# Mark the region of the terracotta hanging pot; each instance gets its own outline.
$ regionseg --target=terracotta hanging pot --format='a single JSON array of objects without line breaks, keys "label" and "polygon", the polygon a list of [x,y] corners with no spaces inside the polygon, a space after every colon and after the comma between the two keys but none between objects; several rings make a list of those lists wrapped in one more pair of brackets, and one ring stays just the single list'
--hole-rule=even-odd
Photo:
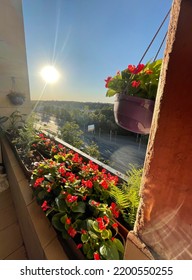
[{"label": "terracotta hanging pot", "polygon": [[116,123],[121,127],[132,132],[140,134],[149,134],[151,125],[154,108],[154,101],[152,100],[142,98],[123,94],[116,94],[115,96],[114,107],[114,115]]}]

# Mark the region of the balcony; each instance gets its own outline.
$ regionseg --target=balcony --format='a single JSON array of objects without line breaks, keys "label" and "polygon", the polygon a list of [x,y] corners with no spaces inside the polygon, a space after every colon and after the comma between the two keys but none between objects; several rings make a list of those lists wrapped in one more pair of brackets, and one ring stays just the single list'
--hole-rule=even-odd
[{"label": "balcony", "polygon": [[[173,5],[164,62],[157,97],[148,147],[144,167],[144,172],[141,185],[141,200],[137,218],[133,231],[129,233],[125,251],[125,259],[136,259],[153,258],[148,253],[147,247],[156,259],[192,259],[191,202],[192,198],[191,187],[191,174],[192,158],[191,143],[192,138],[191,115],[191,78],[192,38],[190,30],[190,26],[192,11],[188,0],[174,0]],[[0,241],[6,246],[6,252],[1,253],[2,259],[67,259],[65,252],[61,246],[56,234],[40,208],[32,198],[32,193],[29,188],[28,181],[8,143],[5,139],[1,139],[3,155],[3,160],[8,178],[14,209],[10,197],[10,190],[0,193],[1,205],[6,205],[6,209],[2,206],[5,210],[0,228]],[[20,75],[24,82],[18,84],[26,95],[25,103],[20,107],[23,113],[29,114],[31,109],[25,49],[24,33],[20,0],[15,1],[18,13],[12,14],[12,1],[4,1],[0,5],[5,5],[0,11],[0,19],[1,25],[7,27],[1,30],[5,46],[2,51],[1,60],[1,76],[0,93],[1,115],[9,115],[18,107],[9,103],[6,96],[10,81],[10,77]],[[10,24],[6,25],[5,8],[13,15],[8,19]],[[18,239],[12,233],[8,244],[5,239],[14,228]],[[6,216],[8,212],[14,215]],[[16,208],[16,217],[13,213]],[[12,31],[14,25],[15,35]],[[24,252],[20,256],[19,252]],[[12,205],[9,209],[9,203]],[[13,248],[10,244],[14,244]]]}]

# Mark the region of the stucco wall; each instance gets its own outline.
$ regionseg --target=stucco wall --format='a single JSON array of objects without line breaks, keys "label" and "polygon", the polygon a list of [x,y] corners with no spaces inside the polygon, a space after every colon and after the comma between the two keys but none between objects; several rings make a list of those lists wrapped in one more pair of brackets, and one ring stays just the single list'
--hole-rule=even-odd
[{"label": "stucco wall", "polygon": [[[25,44],[24,29],[22,9],[22,0],[1,0],[0,3],[0,116],[8,115],[17,109],[24,113],[29,113],[30,109],[30,100],[29,85],[27,65]],[[21,105],[13,105],[9,100],[7,95],[12,88],[11,76],[15,78],[15,89],[20,92],[24,93],[26,97],[25,102]]]}]

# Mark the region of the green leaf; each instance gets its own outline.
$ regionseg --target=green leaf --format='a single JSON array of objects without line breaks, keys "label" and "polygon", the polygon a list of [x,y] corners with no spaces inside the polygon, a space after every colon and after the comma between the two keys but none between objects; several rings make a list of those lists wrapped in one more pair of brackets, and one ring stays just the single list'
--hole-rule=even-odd
[{"label": "green leaf", "polygon": [[89,219],[87,221],[87,228],[88,230],[92,230],[93,228],[93,220]]},{"label": "green leaf", "polygon": [[116,91],[112,89],[108,89],[106,93],[106,96],[109,97],[114,96],[117,92]]},{"label": "green leaf", "polygon": [[88,234],[82,234],[81,237],[81,241],[84,243],[88,242],[89,238]]},{"label": "green leaf", "polygon": [[49,208],[46,212],[46,216],[48,216],[53,210],[54,212],[54,208]]},{"label": "green leaf", "polygon": [[62,231],[62,235],[63,239],[69,239],[69,235],[65,229]]},{"label": "green leaf", "polygon": [[48,194],[47,191],[43,190],[39,192],[37,196],[38,196],[38,199],[42,200],[46,200],[44,199],[46,198]]},{"label": "green leaf", "polygon": [[71,208],[72,211],[74,212],[85,213],[86,205],[84,202],[81,201],[76,204],[73,204]]},{"label": "green leaf", "polygon": [[60,198],[56,197],[55,200],[57,206],[59,211],[61,211],[66,212],[67,210],[67,206],[65,200],[62,198]]},{"label": "green leaf", "polygon": [[61,217],[64,215],[62,213],[59,213],[55,214],[52,218],[52,224],[57,230],[61,231],[65,230],[65,226],[64,225],[61,221]]},{"label": "green leaf", "polygon": [[99,238],[96,233],[92,232],[94,231],[89,231],[89,236],[90,234],[91,238],[95,240]]},{"label": "green leaf", "polygon": [[90,245],[86,243],[82,245],[84,246],[82,247],[83,249],[84,254],[86,255],[90,250]]},{"label": "green leaf", "polygon": [[117,250],[121,252],[122,253],[124,253],[124,247],[122,243],[119,239],[115,238],[114,238],[112,242],[114,243],[117,248]]},{"label": "green leaf", "polygon": [[107,241],[103,243],[102,244],[99,249],[100,253],[103,257],[104,259],[109,260],[118,260],[119,258],[119,254],[117,249],[115,245],[115,244],[112,243],[114,242],[107,240],[109,241]]},{"label": "green leaf", "polygon": [[64,215],[60,218],[61,223],[65,224],[65,223],[67,217],[67,215],[68,214]]},{"label": "green leaf", "polygon": [[107,231],[106,229],[102,231],[101,234],[102,239],[109,239],[110,234],[108,230]]},{"label": "green leaf", "polygon": [[53,182],[56,180],[52,177],[54,176],[51,176],[49,173],[48,175],[44,175],[44,176],[48,181]]},{"label": "green leaf", "polygon": [[101,232],[101,231],[98,226],[98,222],[97,221],[93,221],[92,225],[93,229],[97,232]]}]

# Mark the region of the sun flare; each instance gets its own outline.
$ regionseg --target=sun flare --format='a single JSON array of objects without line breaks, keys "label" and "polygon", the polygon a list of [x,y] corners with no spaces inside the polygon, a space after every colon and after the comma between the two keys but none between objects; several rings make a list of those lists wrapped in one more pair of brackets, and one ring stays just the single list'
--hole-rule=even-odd
[{"label": "sun flare", "polygon": [[43,67],[40,73],[40,74],[44,81],[51,84],[57,82],[60,76],[59,72],[58,72],[54,66],[49,65],[44,67]]}]

